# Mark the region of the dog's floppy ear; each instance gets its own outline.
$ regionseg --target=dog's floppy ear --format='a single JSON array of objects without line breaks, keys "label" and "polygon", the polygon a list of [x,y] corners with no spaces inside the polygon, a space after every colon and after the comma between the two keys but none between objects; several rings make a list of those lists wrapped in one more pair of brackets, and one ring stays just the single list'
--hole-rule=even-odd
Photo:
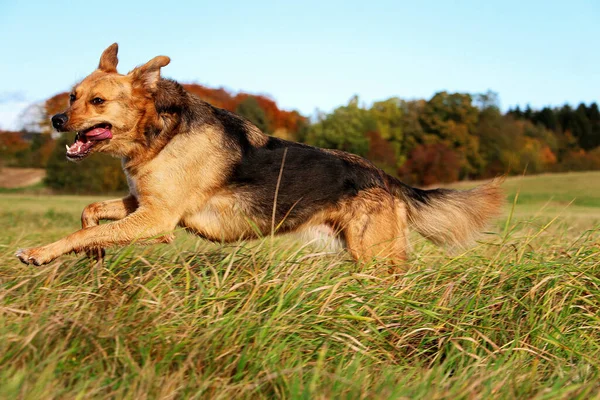
[{"label": "dog's floppy ear", "polygon": [[118,56],[117,58],[118,48],[118,43],[114,43],[104,50],[101,56],[99,64],[98,69],[104,72],[110,73],[117,72]]},{"label": "dog's floppy ear", "polygon": [[134,84],[139,84],[151,92],[155,90],[160,78],[160,69],[170,63],[170,58],[166,56],[157,56],[143,65],[136,68],[128,74],[132,76]]}]

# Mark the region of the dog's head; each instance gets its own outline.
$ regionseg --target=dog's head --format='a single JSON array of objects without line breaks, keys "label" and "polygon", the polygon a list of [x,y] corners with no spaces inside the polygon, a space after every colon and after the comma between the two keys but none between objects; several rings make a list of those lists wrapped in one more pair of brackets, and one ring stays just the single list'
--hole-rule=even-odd
[{"label": "dog's head", "polygon": [[52,124],[58,132],[77,131],[75,142],[67,148],[67,159],[74,161],[81,160],[93,152],[104,152],[123,157],[128,156],[145,140],[144,131],[150,124],[158,125],[153,99],[160,77],[160,69],[171,61],[166,55],[156,57],[125,75],[117,74],[117,59],[118,46],[115,42],[102,53],[98,68],[74,87],[70,94],[70,104],[66,112],[52,116]]}]

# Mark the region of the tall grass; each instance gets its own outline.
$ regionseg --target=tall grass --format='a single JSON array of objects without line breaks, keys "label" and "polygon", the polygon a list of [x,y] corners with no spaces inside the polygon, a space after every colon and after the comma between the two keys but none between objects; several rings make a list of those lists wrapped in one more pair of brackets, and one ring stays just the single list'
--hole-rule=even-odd
[{"label": "tall grass", "polygon": [[30,213],[13,204],[12,211],[0,213],[0,223],[7,228],[0,236],[0,398],[53,398],[433,398],[587,398],[600,395],[600,218],[593,216],[573,227],[568,208],[554,216],[540,215],[519,216],[519,206],[473,249],[452,256],[416,237],[410,267],[403,275],[390,275],[387,269],[374,264],[358,268],[343,254],[324,254],[286,238],[220,246],[180,234],[173,246],[131,247],[110,251],[103,266],[70,255],[44,267],[21,266],[12,256],[17,247],[40,244],[76,227],[80,207],[65,207],[53,213],[34,208]]}]

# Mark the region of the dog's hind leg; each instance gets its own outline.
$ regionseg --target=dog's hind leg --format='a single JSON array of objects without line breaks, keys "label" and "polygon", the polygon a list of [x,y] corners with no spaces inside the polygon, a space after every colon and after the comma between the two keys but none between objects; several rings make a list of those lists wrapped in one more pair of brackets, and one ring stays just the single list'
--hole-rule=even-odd
[{"label": "dog's hind leg", "polygon": [[356,209],[353,218],[347,222],[342,232],[349,252],[360,265],[374,261],[379,265],[384,264],[391,273],[404,271],[407,254],[407,232],[405,228],[406,222],[399,213],[397,207],[390,200],[390,204],[377,207],[363,207]]}]

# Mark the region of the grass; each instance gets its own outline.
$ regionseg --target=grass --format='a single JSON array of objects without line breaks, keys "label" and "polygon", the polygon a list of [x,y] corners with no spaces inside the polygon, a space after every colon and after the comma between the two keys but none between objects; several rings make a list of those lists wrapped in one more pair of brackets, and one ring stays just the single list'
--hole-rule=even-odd
[{"label": "grass", "polygon": [[84,205],[99,198],[0,194],[0,398],[215,398],[220,399],[243,398],[588,398],[600,395],[600,173],[511,178],[504,184],[513,200],[520,189],[516,204],[475,249],[451,256],[415,236],[412,263],[405,275],[392,276],[374,264],[359,269],[343,254],[323,256],[288,239],[257,241],[226,246],[214,245],[181,233],[174,244],[109,250],[104,266],[94,266],[78,256],[66,256],[44,268],[23,266],[13,258],[14,249],[53,241],[78,227],[78,217]]}]

